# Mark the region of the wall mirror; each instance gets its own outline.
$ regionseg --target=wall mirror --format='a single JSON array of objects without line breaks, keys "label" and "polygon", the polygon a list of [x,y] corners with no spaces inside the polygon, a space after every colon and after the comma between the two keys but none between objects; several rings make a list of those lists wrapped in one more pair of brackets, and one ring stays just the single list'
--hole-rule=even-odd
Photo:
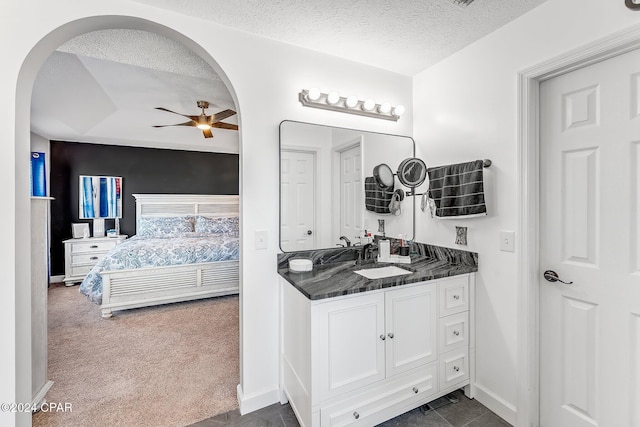
[{"label": "wall mirror", "polygon": [[[376,213],[365,209],[365,179],[373,176],[373,168],[382,163],[388,164],[395,175],[400,162],[415,155],[415,144],[411,137],[384,134],[291,121],[283,121],[280,125],[280,247],[284,252],[335,247],[346,244],[346,240],[339,237],[344,236],[353,244],[358,244],[366,229],[378,234],[378,219],[385,219],[385,234],[390,237],[396,237],[400,234],[411,240],[414,235],[415,197],[405,197],[401,204],[401,213],[397,215]],[[395,189],[407,190],[394,176]]]},{"label": "wall mirror", "polygon": [[79,180],[79,219],[116,218],[122,218],[122,177],[98,176],[92,176],[80,175]]}]

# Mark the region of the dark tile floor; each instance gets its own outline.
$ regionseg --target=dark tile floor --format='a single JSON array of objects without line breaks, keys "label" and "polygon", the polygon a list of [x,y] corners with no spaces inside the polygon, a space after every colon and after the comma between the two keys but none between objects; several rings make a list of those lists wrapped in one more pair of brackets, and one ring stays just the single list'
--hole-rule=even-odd
[{"label": "dark tile floor", "polygon": [[[511,426],[477,401],[466,398],[460,389],[453,394],[459,399],[458,403],[452,403],[444,397],[429,403],[428,410],[424,413],[419,407],[379,425],[383,427],[398,427],[402,426],[413,427],[504,427]],[[215,416],[192,425],[189,427],[219,427],[223,426],[244,427],[300,427],[289,405],[275,404],[241,417],[237,410]]]}]

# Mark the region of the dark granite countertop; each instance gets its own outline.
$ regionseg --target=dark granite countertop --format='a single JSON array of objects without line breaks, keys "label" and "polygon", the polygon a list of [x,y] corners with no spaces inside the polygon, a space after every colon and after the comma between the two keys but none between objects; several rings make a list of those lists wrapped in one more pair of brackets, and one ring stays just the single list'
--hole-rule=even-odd
[{"label": "dark granite countertop", "polygon": [[[355,260],[357,253],[355,249],[336,249],[288,253],[279,255],[278,273],[310,300],[316,300],[363,292],[475,272],[478,270],[477,253],[416,243],[414,244],[411,264],[403,264],[368,262],[357,264]],[[409,274],[378,279],[369,279],[356,273],[357,270],[381,267],[395,265],[413,272]],[[288,260],[293,258],[311,258],[314,262],[313,270],[309,272],[290,272],[288,268]]]}]

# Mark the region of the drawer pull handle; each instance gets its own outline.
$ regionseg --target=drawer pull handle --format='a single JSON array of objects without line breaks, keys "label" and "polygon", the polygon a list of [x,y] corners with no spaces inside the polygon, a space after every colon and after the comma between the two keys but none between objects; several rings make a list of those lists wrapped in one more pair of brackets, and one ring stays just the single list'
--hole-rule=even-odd
[{"label": "drawer pull handle", "polygon": [[394,338],[394,334],[393,333],[389,333],[388,336],[391,340],[392,339]]},{"label": "drawer pull handle", "polygon": [[412,388],[413,392],[417,394],[419,392],[418,388],[414,387]]},{"label": "drawer pull handle", "polygon": [[452,333],[456,336],[459,336],[460,334],[461,333],[457,330],[456,330]]},{"label": "drawer pull handle", "polygon": [[91,245],[90,247],[91,249],[95,249],[98,248],[98,245]]},{"label": "drawer pull handle", "polygon": [[360,416],[358,412],[356,411],[354,411],[353,415],[355,419],[359,419]]},{"label": "drawer pull handle", "polygon": [[453,369],[455,372],[459,372],[460,370],[461,369],[457,366],[454,366]]},{"label": "drawer pull handle", "polygon": [[90,260],[98,260],[98,257],[94,256],[95,257],[90,257]]},{"label": "drawer pull handle", "polygon": [[457,295],[455,295],[452,297],[456,300],[459,300],[460,298],[460,296],[456,294]]},{"label": "drawer pull handle", "polygon": [[380,337],[380,339],[384,341],[386,338],[384,334],[381,334]]}]

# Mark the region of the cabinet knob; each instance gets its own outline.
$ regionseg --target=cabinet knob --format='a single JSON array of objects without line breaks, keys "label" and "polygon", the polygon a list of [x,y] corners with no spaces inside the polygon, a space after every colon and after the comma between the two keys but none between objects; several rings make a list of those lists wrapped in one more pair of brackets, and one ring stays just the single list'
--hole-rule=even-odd
[{"label": "cabinet knob", "polygon": [[90,247],[91,249],[95,249],[98,248],[98,245],[91,245]]},{"label": "cabinet knob", "polygon": [[93,256],[95,257],[90,257],[90,260],[96,260],[99,258],[97,257]]},{"label": "cabinet knob", "polygon": [[418,388],[414,387],[412,388],[413,392],[417,394],[419,392]]},{"label": "cabinet knob", "polygon": [[388,337],[391,339],[395,338],[394,337],[394,334],[392,333],[388,333]]},{"label": "cabinet knob", "polygon": [[453,369],[455,372],[459,372],[460,370],[461,369],[457,366],[454,366]]},{"label": "cabinet knob", "polygon": [[453,334],[456,336],[459,336],[460,334],[461,333],[457,330],[454,330]]},{"label": "cabinet knob", "polygon": [[380,339],[384,341],[386,338],[384,334],[381,334],[380,337]]},{"label": "cabinet knob", "polygon": [[453,298],[456,300],[459,300],[460,299],[460,295],[456,295],[458,294],[454,295],[453,294]]},{"label": "cabinet knob", "polygon": [[360,416],[358,412],[356,411],[354,411],[353,415],[355,419],[359,419]]}]

